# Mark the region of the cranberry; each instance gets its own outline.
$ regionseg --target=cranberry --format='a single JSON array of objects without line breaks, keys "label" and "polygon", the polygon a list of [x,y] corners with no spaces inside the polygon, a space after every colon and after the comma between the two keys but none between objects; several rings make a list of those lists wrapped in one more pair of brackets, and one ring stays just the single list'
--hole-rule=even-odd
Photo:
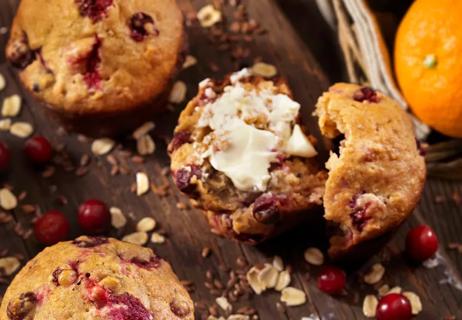
[{"label": "cranberry", "polygon": [[80,14],[83,16],[86,16],[90,18],[95,22],[101,20],[106,14],[107,8],[113,4],[113,0],[76,0],[76,4],[78,5]]},{"label": "cranberry", "polygon": [[132,263],[141,268],[150,270],[152,269],[159,268],[161,264],[161,258],[157,256],[154,256],[149,259],[150,260],[145,260],[135,257],[130,260],[130,263]]},{"label": "cranberry", "polygon": [[29,43],[28,39],[27,34],[23,32],[20,38],[13,42],[7,49],[7,56],[11,63],[17,68],[24,69],[34,61],[36,57],[36,52],[29,47]]},{"label": "cranberry", "polygon": [[91,89],[98,89],[100,85],[101,80],[101,76],[98,70],[101,60],[100,54],[100,50],[102,43],[100,39],[97,36],[92,48],[88,55],[84,57],[84,79],[87,85]]},{"label": "cranberry", "polygon": [[52,245],[59,242],[67,239],[69,234],[70,229],[70,225],[68,220],[63,213],[57,210],[51,210],[44,214],[44,215],[37,219],[34,225],[34,231],[36,239],[41,243],[47,245]]},{"label": "cranberry", "polygon": [[86,232],[93,234],[97,234],[102,233],[108,230],[110,226],[111,220],[111,216],[108,208],[104,202],[97,200],[93,199],[85,202],[79,207],[78,212],[78,222],[81,228]]},{"label": "cranberry", "polygon": [[278,221],[280,216],[279,209],[280,204],[279,200],[274,194],[269,193],[261,196],[256,199],[254,203],[253,211],[253,215],[256,220],[261,223],[268,224],[272,224]]},{"label": "cranberry", "polygon": [[10,151],[9,148],[4,142],[0,141],[0,171],[4,172],[5,171],[8,169],[10,163],[11,157]]},{"label": "cranberry", "polygon": [[199,166],[195,165],[190,165],[192,166],[186,167],[177,171],[174,176],[176,185],[180,190],[181,191],[186,193],[190,193],[192,190],[191,180],[193,176],[197,176],[196,177],[201,179],[202,173]]},{"label": "cranberry", "polygon": [[366,214],[368,206],[367,204],[365,208],[357,208],[354,212],[350,214],[352,221],[353,226],[360,232],[361,232],[367,223],[367,221],[371,218],[366,215]]},{"label": "cranberry", "polygon": [[80,237],[77,239],[73,240],[73,244],[80,248],[92,248],[105,244],[109,242],[107,238],[99,236],[97,237],[91,237],[85,236],[87,237]]},{"label": "cranberry", "polygon": [[377,306],[376,313],[376,320],[407,320],[412,318],[412,310],[411,305],[408,299],[404,295],[396,293],[388,294],[381,298]]},{"label": "cranberry", "polygon": [[190,142],[191,134],[190,132],[186,131],[182,131],[174,134],[173,138],[169,146],[169,152],[172,153],[178,149],[184,144]]},{"label": "cranberry", "polygon": [[353,99],[359,102],[367,101],[373,103],[377,103],[379,102],[379,98],[376,91],[369,87],[363,87],[355,92],[353,96]]},{"label": "cranberry", "polygon": [[[134,14],[131,18],[129,22],[129,26],[131,33],[132,39],[138,42],[142,41],[151,33],[155,35],[159,35],[159,31],[156,29],[154,20],[151,16],[141,12],[139,12]],[[149,29],[147,28],[150,24]]]},{"label": "cranberry", "polygon": [[436,252],[438,248],[438,239],[435,233],[429,226],[425,225],[420,225],[410,230],[407,235],[406,242],[406,250],[409,257],[416,261],[423,261],[428,259],[433,256]]},{"label": "cranberry", "polygon": [[45,137],[41,136],[35,136],[35,137],[28,139],[25,144],[24,151],[27,157],[34,163],[39,165],[43,165],[51,160],[53,151],[50,143]]},{"label": "cranberry", "polygon": [[343,290],[345,286],[346,280],[346,276],[344,271],[337,267],[333,266],[324,266],[321,272],[318,276],[317,281],[317,286],[320,290],[325,292],[329,294],[340,294]]},{"label": "cranberry", "polygon": [[8,304],[7,309],[7,314],[8,318],[12,320],[33,319],[34,317],[34,313],[38,300],[36,295],[32,292],[28,292],[20,294],[19,298],[11,300]]},{"label": "cranberry", "polygon": [[112,308],[108,311],[109,319],[114,319],[137,320],[149,320],[153,319],[153,315],[149,312],[140,300],[134,296],[128,293],[124,293],[119,295],[109,295],[109,304],[125,306],[121,308]]},{"label": "cranberry", "polygon": [[187,316],[191,311],[189,306],[187,302],[182,300],[174,299],[170,304],[170,310],[178,317],[183,318]]}]

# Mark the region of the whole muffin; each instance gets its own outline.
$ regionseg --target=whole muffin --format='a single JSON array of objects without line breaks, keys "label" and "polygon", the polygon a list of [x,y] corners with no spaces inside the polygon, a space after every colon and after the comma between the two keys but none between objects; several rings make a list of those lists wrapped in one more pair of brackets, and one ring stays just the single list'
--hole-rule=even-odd
[{"label": "whole muffin", "polygon": [[352,84],[339,83],[332,86],[318,101],[316,111],[322,133],[329,138],[341,138],[338,153],[333,152],[326,165],[329,172],[324,195],[325,218],[336,226],[338,233],[331,238],[330,256],[340,257],[366,241],[384,234],[400,225],[411,213],[419,200],[424,184],[426,172],[424,158],[420,153],[414,134],[413,127],[410,119],[394,100],[373,89]]},{"label": "whole muffin", "polygon": [[22,82],[29,91],[75,129],[99,135],[131,128],[162,107],[174,76],[181,65],[185,40],[184,35],[183,16],[175,0],[135,0],[129,1],[113,0],[22,0],[13,23],[10,37],[6,50],[6,55],[13,65],[20,69],[19,75]]},{"label": "whole muffin", "polygon": [[193,302],[172,271],[168,263],[157,256],[149,249],[112,239],[96,237],[81,237],[73,241],[60,243],[46,249],[29,262],[17,275],[5,293],[0,310],[0,320],[27,320],[70,319],[115,320],[194,319]]},{"label": "whole muffin", "polygon": [[311,209],[321,204],[327,173],[319,168],[316,158],[317,153],[313,145],[315,139],[309,135],[299,122],[300,105],[291,98],[291,93],[284,81],[254,76],[247,68],[219,82],[206,79],[199,86],[199,92],[182,113],[173,138],[169,146],[172,173],[177,186],[193,200],[193,204],[204,211],[213,232],[231,238],[256,243],[281,232],[308,217]]}]

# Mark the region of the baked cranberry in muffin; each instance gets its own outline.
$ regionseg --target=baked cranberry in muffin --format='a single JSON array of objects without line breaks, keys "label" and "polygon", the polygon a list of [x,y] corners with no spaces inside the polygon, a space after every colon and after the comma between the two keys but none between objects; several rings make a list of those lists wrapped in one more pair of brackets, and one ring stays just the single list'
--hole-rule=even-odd
[{"label": "baked cranberry in muffin", "polygon": [[200,84],[198,94],[188,105],[181,115],[169,148],[172,161],[171,167],[174,180],[180,190],[190,196],[196,206],[204,211],[214,233],[250,242],[258,242],[281,232],[309,216],[309,210],[321,204],[326,174],[317,163],[314,139],[299,122],[300,105],[292,99],[290,90],[282,80],[276,82],[253,75],[248,69],[233,74],[222,83],[207,79]]},{"label": "baked cranberry in muffin", "polygon": [[182,14],[175,0],[130,1],[114,0],[22,0],[12,26],[10,38],[6,50],[6,57],[18,68],[22,83],[37,98],[42,101],[68,124],[78,130],[93,134],[104,134],[130,128],[146,120],[146,115],[161,109],[173,79],[181,64],[184,45],[184,31]]},{"label": "baked cranberry in muffin", "polygon": [[[0,320],[39,319],[86,319],[119,320],[194,320],[194,307],[189,295],[173,272],[168,263],[153,253],[151,249],[138,246],[109,238],[93,237],[81,237],[73,241],[63,242],[46,249],[30,261],[17,275],[5,293],[0,309]],[[80,245],[84,243],[93,245]]]}]

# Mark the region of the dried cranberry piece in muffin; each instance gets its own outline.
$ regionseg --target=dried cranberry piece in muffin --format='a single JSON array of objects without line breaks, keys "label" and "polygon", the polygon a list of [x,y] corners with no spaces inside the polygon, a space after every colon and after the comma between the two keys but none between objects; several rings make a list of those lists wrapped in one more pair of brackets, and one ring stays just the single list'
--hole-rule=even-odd
[{"label": "dried cranberry piece in muffin", "polygon": [[99,66],[101,62],[100,51],[102,44],[101,40],[97,37],[95,37],[95,42],[91,50],[86,57],[83,58],[84,66],[84,79],[87,85],[91,89],[99,89],[101,81],[101,76],[98,70]]},{"label": "dried cranberry piece in muffin", "polygon": [[132,263],[136,265],[141,268],[148,269],[148,270],[153,269],[160,267],[162,259],[159,257],[155,255],[156,256],[152,256],[149,260],[144,260],[141,258],[135,257],[131,259],[130,258],[130,263]]},{"label": "dried cranberry piece in muffin", "polygon": [[193,190],[193,186],[191,183],[192,178],[195,177],[198,179],[200,179],[202,175],[202,172],[199,166],[195,165],[190,165],[192,166],[189,166],[179,170],[174,174],[175,182],[178,188],[183,192],[187,193],[191,193]]},{"label": "dried cranberry piece in muffin", "polygon": [[79,12],[82,16],[86,16],[90,18],[95,22],[101,20],[107,13],[107,8],[113,4],[113,0],[76,0],[77,6],[78,4]]},{"label": "dried cranberry piece in muffin", "polygon": [[111,305],[124,306],[122,307],[112,308],[110,307],[108,312],[110,320],[111,319],[140,320],[150,320],[154,319],[153,315],[149,312],[139,299],[132,295],[128,293],[124,293],[120,295],[109,295],[108,301]]},{"label": "dried cranberry piece in muffin", "polygon": [[175,133],[169,145],[168,149],[170,153],[174,152],[178,149],[183,145],[190,142],[191,140],[191,132],[187,131],[181,131]]},{"label": "dried cranberry piece in muffin", "polygon": [[9,61],[16,67],[21,69],[25,69],[29,65],[36,59],[36,51],[31,49],[29,45],[28,35],[24,32],[22,32],[21,36],[10,44],[6,50],[6,54]]},{"label": "dried cranberry piece in muffin", "polygon": [[7,314],[9,319],[13,320],[34,319],[34,312],[38,301],[36,295],[32,292],[27,292],[21,294],[18,298],[9,302],[7,308]]},{"label": "dried cranberry piece in muffin", "polygon": [[104,237],[96,237],[84,236],[86,237],[81,237],[76,239],[72,241],[73,244],[80,248],[93,248],[108,243],[108,239]]},{"label": "dried cranberry piece in muffin", "polygon": [[150,35],[158,36],[159,30],[156,28],[154,20],[151,16],[147,14],[142,12],[138,12],[131,17],[129,23],[130,35],[134,41],[140,42]]},{"label": "dried cranberry piece in muffin", "polygon": [[272,193],[267,193],[257,198],[254,203],[253,211],[253,215],[255,219],[259,222],[266,224],[271,224],[275,223],[279,220],[280,216],[279,208],[280,206],[280,198]]},{"label": "dried cranberry piece in muffin", "polygon": [[175,298],[170,304],[170,308],[173,313],[177,316],[181,318],[185,317],[191,313],[190,307],[186,301]]},{"label": "dried cranberry piece in muffin", "polygon": [[354,100],[360,102],[367,101],[373,103],[378,103],[380,100],[379,96],[378,96],[376,91],[369,87],[362,87],[362,88],[354,92],[353,98]]}]

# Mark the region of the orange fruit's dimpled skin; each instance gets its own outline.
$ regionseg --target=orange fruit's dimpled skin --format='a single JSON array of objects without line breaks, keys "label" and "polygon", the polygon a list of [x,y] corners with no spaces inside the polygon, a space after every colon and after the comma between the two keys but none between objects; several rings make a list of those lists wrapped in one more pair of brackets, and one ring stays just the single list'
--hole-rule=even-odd
[{"label": "orange fruit's dimpled skin", "polygon": [[[436,130],[444,134],[455,137],[462,137],[462,0],[416,0],[411,7],[401,23],[395,40],[395,69],[397,78],[402,91],[412,110],[416,116]],[[427,55],[434,55],[436,59],[434,66],[424,63]]]}]

